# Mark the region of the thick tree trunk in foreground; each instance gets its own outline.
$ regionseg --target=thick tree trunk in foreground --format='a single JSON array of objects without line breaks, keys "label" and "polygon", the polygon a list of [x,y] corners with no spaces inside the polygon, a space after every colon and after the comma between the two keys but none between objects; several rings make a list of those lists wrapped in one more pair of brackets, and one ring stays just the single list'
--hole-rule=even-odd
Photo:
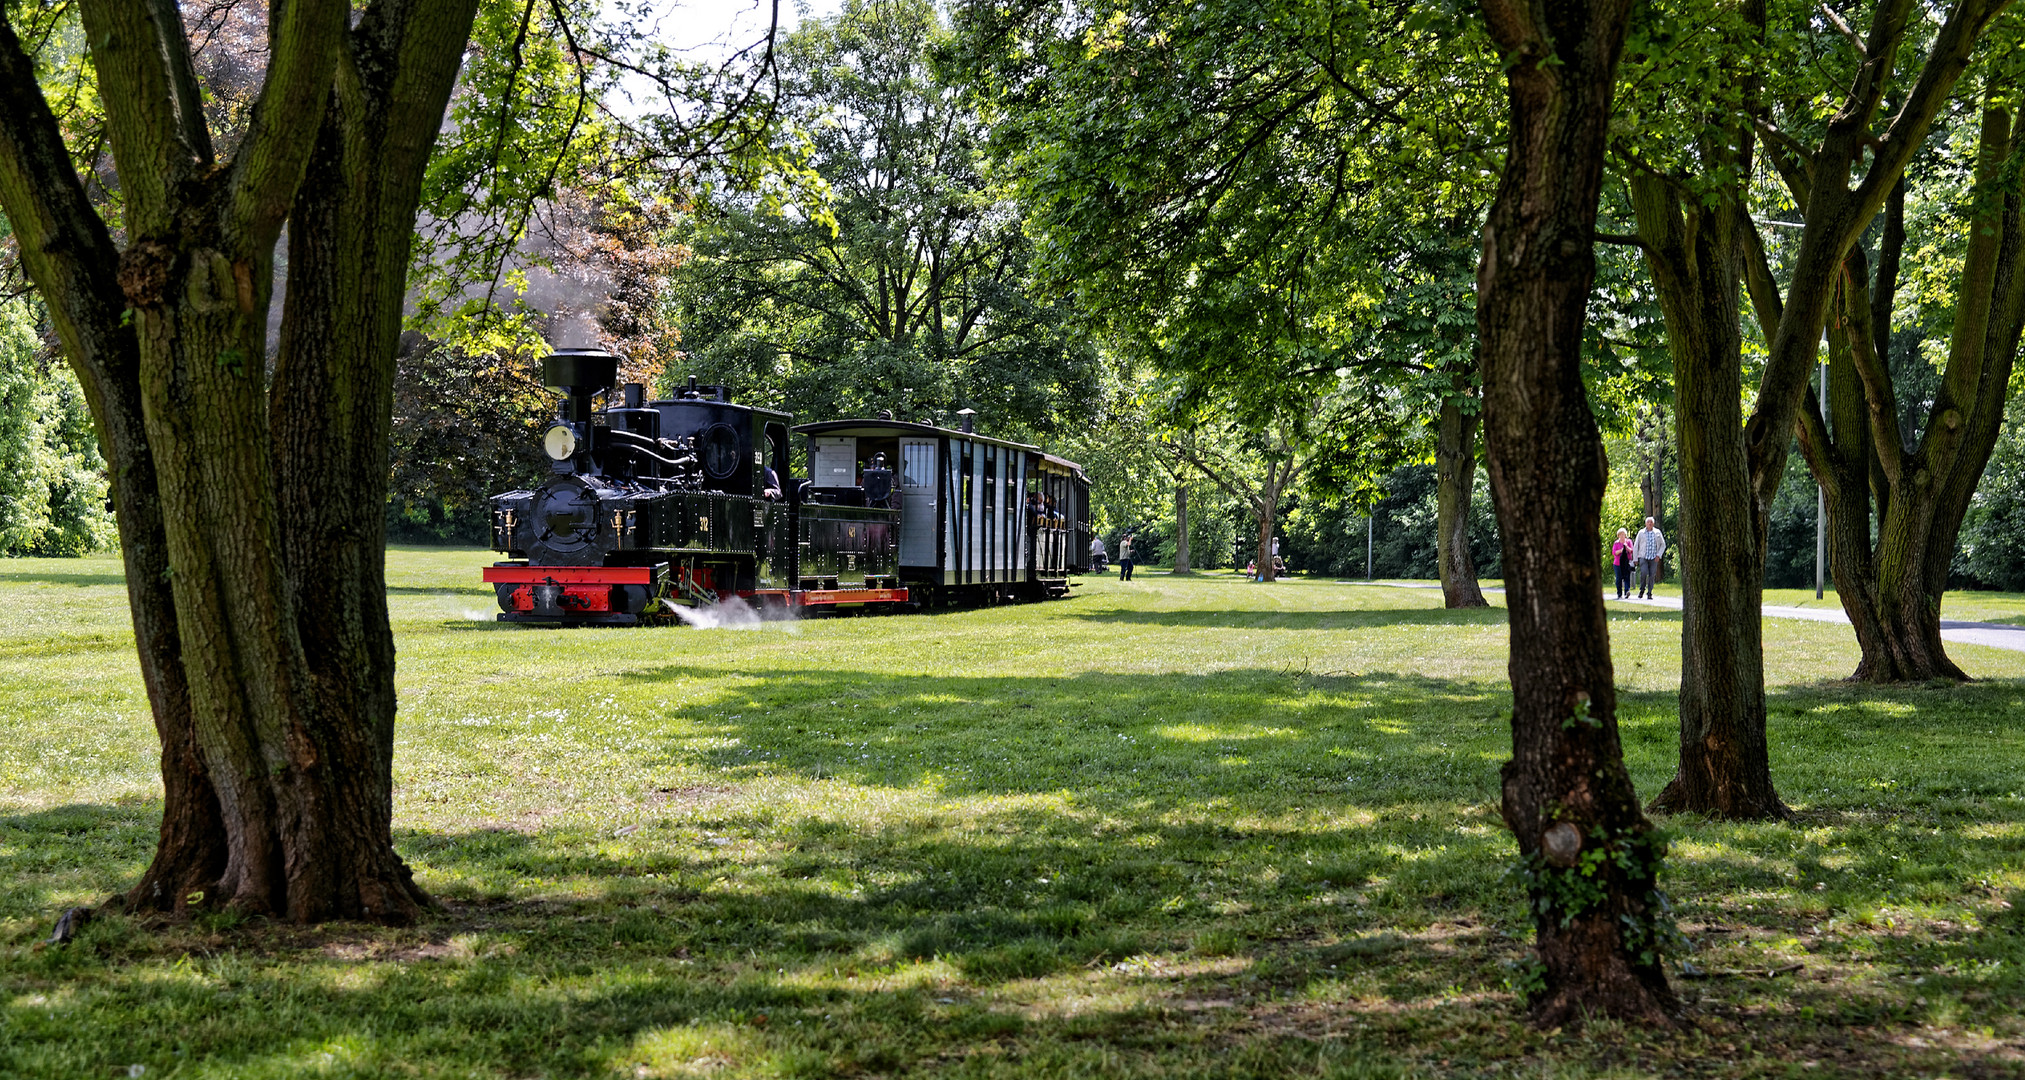
[{"label": "thick tree trunk in foreground", "polygon": [[1537,6],[1505,0],[1486,0],[1482,8],[1506,65],[1512,131],[1504,175],[1487,221],[1478,279],[1478,325],[1487,457],[1504,549],[1511,631],[1513,759],[1503,769],[1503,813],[1525,860],[1543,978],[1530,1003],[1535,1023],[1560,1026],[1596,1014],[1669,1027],[1677,1007],[1660,963],[1663,912],[1656,882],[1665,849],[1642,814],[1624,763],[1615,720],[1614,680],[1595,544],[1607,463],[1579,372],[1584,310],[1594,275],[1593,239],[1603,153],[1628,5],[1624,0]]},{"label": "thick tree trunk in foreground", "polygon": [[34,73],[9,23],[0,18],[0,96],[16,104],[9,123],[0,123],[0,204],[7,208],[27,271],[42,290],[48,310],[89,403],[110,479],[140,668],[161,745],[164,805],[155,860],[125,898],[130,910],[179,911],[194,897],[213,897],[226,860],[223,822],[193,728],[189,690],[184,672],[154,460],[146,440],[138,375],[139,351],[130,321],[118,317],[126,304],[115,276],[118,260],[110,235],[91,207],[58,137],[56,122],[36,87]]},{"label": "thick tree trunk in foreground", "polygon": [[395,717],[394,646],[385,605],[383,508],[389,465],[392,388],[412,227],[424,171],[475,9],[475,0],[395,0],[372,7],[352,31],[349,59],[358,79],[342,79],[325,113],[306,180],[290,215],[288,303],[269,405],[285,560],[295,577],[296,628],[315,695],[328,719],[317,734],[333,760],[354,763],[322,786],[315,874],[326,908],[307,917],[341,915],[405,921],[429,903],[391,846],[391,771]]},{"label": "thick tree trunk in foreground", "polygon": [[[393,647],[386,620],[381,550],[391,376],[408,246],[423,167],[443,113],[474,10],[471,0],[390,0],[368,6],[348,28],[348,4],[305,0],[275,10],[267,82],[233,161],[215,164],[181,27],[128,0],[87,0],[82,13],[104,99],[131,243],[118,253],[70,167],[55,125],[11,30],[0,36],[0,81],[23,106],[0,115],[0,206],[23,227],[24,259],[86,384],[114,480],[144,675],[164,747],[165,813],[156,860],[130,897],[143,908],[174,911],[194,899],[304,921],[346,916],[405,922],[426,902],[390,844]],[[273,246],[290,208],[299,216],[284,353],[276,360],[271,422],[264,339]]]},{"label": "thick tree trunk in foreground", "polygon": [[1641,173],[1632,180],[1633,203],[1649,269],[1661,302],[1675,374],[1682,523],[1692,523],[1692,541],[1679,546],[1683,583],[1683,662],[1679,700],[1680,748],[1677,775],[1653,801],[1654,810],[1692,810],[1731,820],[1789,817],[1772,783],[1766,725],[1761,609],[1768,508],[1756,499],[1740,419],[1742,348],[1740,325],[1742,253],[1738,231],[1749,226],[1739,205],[1729,200],[1689,207],[1670,182]]},{"label": "thick tree trunk in foreground", "polygon": [[1440,409],[1436,443],[1437,487],[1438,572],[1446,609],[1488,606],[1479,586],[1476,567],[1470,550],[1469,511],[1476,466],[1475,452],[1477,417],[1474,412],[1465,412],[1456,399],[1445,396]]},{"label": "thick tree trunk in foreground", "polygon": [[1177,479],[1175,491],[1176,549],[1172,574],[1186,574],[1192,572],[1189,541],[1188,511],[1186,486]]}]

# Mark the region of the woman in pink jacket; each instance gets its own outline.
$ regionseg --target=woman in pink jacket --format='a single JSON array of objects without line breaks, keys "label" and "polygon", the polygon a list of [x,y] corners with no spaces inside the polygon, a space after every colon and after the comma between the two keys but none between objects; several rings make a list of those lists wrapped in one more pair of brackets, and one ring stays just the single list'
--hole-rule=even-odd
[{"label": "woman in pink jacket", "polygon": [[1630,589],[1634,563],[1633,544],[1626,529],[1620,528],[1611,549],[1617,596],[1618,600],[1627,599]]}]

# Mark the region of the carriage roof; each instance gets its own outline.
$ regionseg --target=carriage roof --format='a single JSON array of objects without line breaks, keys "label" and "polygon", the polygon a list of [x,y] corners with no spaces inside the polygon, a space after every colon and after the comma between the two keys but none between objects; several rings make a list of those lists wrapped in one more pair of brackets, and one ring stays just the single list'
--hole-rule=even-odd
[{"label": "carriage roof", "polygon": [[1037,446],[933,425],[905,421],[874,419],[841,419],[797,425],[792,429],[797,433],[810,436],[910,435],[947,437],[985,443],[1024,451],[1038,455],[1046,462],[1076,474],[1082,474],[1082,465],[1044,451]]}]

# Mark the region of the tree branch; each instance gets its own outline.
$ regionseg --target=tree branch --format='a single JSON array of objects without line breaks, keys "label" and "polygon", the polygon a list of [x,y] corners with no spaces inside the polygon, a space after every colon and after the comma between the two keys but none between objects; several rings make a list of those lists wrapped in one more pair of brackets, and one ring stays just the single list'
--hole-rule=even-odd
[{"label": "tree branch", "polygon": [[[208,163],[204,155],[180,139],[188,116],[180,114],[171,72],[180,65],[167,57],[180,52],[182,68],[188,68],[186,43],[178,20],[172,37],[162,35],[154,10],[162,0],[83,0],[81,14],[121,184],[128,233],[141,236],[171,228],[174,209],[171,191]],[[199,111],[194,118],[201,127],[203,119]]]},{"label": "tree branch", "polygon": [[340,51],[349,47],[346,31],[350,5],[346,0],[291,0],[279,9],[280,23],[272,28],[272,46],[265,80],[251,113],[248,129],[230,165],[228,237],[243,252],[271,248],[287,215],[318,135],[319,125],[304,118],[322,116]]},{"label": "tree branch", "polygon": [[1784,303],[1757,228],[1741,205],[1736,210],[1742,219],[1738,225],[1748,295],[1763,337],[1768,343],[1775,338],[1784,316]]},{"label": "tree branch", "polygon": [[0,111],[0,205],[16,234],[22,263],[40,291],[66,351],[95,407],[104,379],[131,375],[134,343],[132,331],[120,318],[127,305],[115,277],[119,256],[105,224],[93,208],[71,161],[59,128],[36,79],[34,68],[7,19],[0,15],[0,99],[12,103]]}]

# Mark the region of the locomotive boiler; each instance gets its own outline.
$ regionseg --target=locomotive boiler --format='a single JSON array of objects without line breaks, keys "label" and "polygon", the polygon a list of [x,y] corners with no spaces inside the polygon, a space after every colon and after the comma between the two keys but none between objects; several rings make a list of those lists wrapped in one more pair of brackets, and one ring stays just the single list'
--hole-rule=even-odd
[{"label": "locomotive boiler", "polygon": [[[559,624],[634,624],[673,621],[677,609],[739,600],[765,611],[838,609],[879,610],[1065,596],[1088,547],[1088,485],[1079,466],[1026,445],[933,426],[881,419],[834,421],[795,428],[788,414],[736,403],[727,388],[689,381],[667,399],[648,401],[639,384],[617,385],[618,357],[600,350],[560,350],[543,361],[544,384],[562,394],[558,415],[541,436],[551,471],[540,484],[492,499],[492,546],[509,557],[483,571],[497,593],[501,620]],[[811,477],[789,477],[791,431],[806,436]]]}]

